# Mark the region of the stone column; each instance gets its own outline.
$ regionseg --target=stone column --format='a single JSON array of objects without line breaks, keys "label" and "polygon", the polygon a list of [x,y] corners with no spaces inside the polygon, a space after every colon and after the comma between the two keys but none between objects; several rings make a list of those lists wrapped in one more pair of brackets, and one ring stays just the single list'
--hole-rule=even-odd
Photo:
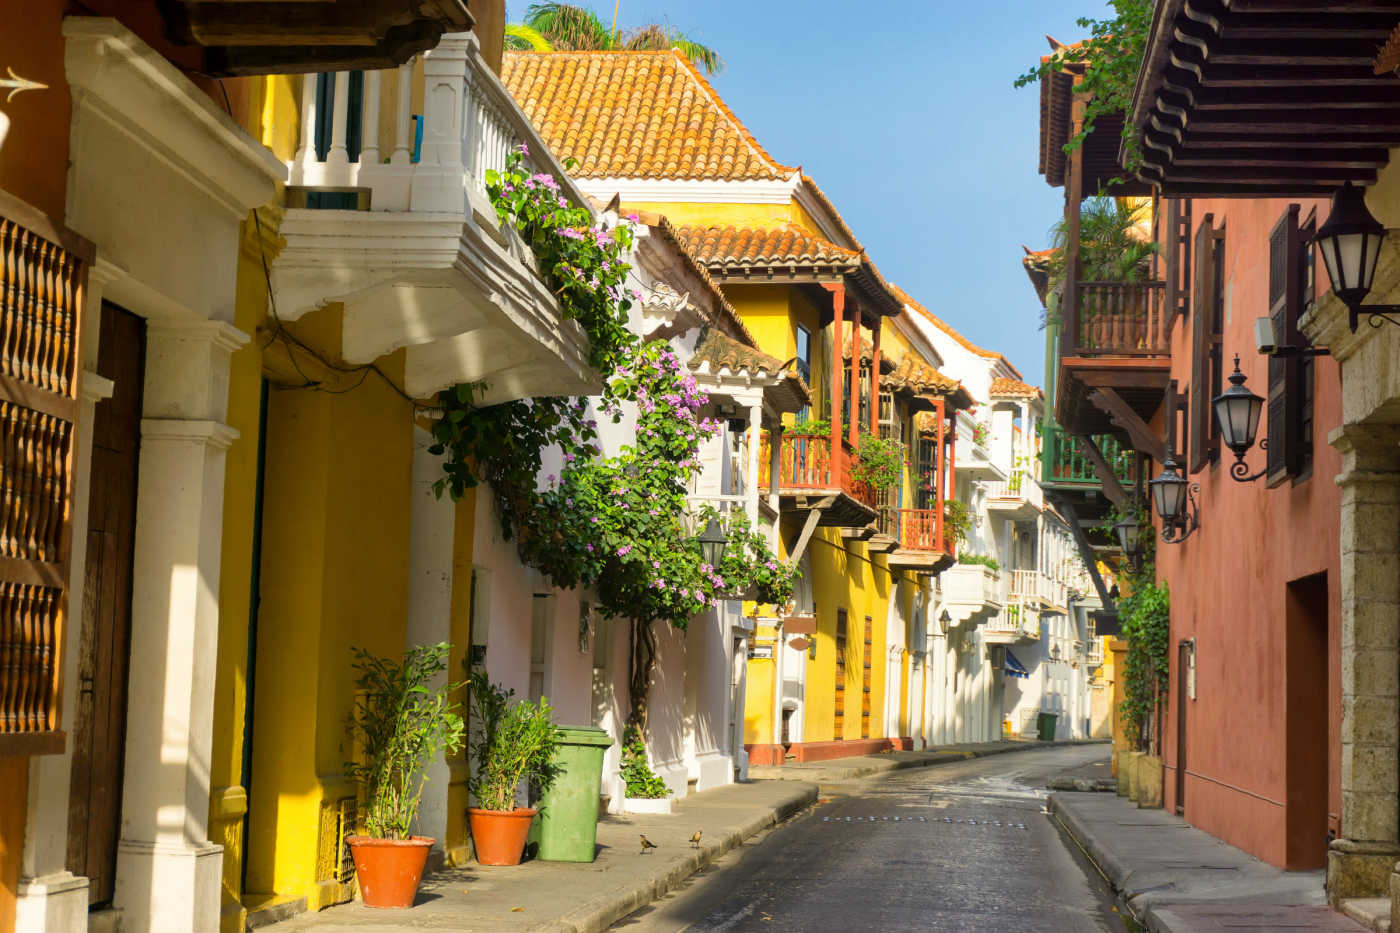
[{"label": "stone column", "polygon": [[[440,459],[427,451],[433,441],[431,434],[415,426],[412,468],[413,493],[410,522],[409,579],[405,648],[451,641],[453,573],[456,507],[451,497],[436,498],[431,485],[442,473]],[[452,775],[445,757],[441,755],[430,762],[426,770],[428,781],[421,801],[416,832],[435,839],[433,857],[440,858],[446,842],[448,822],[448,790]],[[435,687],[448,679],[461,680],[461,671],[448,669],[434,681]]]},{"label": "stone column", "polygon": [[1342,836],[1329,846],[1327,876],[1328,897],[1334,906],[1346,898],[1387,896],[1400,902],[1400,875],[1393,875],[1400,852],[1400,775],[1396,774],[1400,745],[1400,426],[1348,424],[1332,432],[1328,441],[1342,453],[1343,469],[1336,482],[1342,487],[1340,528],[1342,613],[1341,666],[1343,719],[1341,740]]},{"label": "stone column", "polygon": [[186,324],[152,319],[148,331],[133,577],[130,675],[122,814],[114,902],[123,912],[123,926],[132,930],[218,931],[222,848],[208,838],[209,784],[218,621],[218,603],[225,450],[239,435],[225,424],[230,354],[249,338],[228,324],[204,321]]}]

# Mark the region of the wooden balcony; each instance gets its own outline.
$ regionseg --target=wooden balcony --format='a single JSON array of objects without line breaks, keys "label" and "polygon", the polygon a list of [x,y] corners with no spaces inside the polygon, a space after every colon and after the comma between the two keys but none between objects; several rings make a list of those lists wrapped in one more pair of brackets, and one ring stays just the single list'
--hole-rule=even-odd
[{"label": "wooden balcony", "polygon": [[1058,422],[1073,434],[1107,434],[1124,430],[1114,419],[1122,420],[1128,409],[1143,422],[1149,421],[1162,401],[1169,379],[1170,356],[1169,337],[1170,322],[1163,281],[1070,283],[1067,288],[1055,414]]},{"label": "wooden balcony", "polygon": [[955,545],[947,538],[935,510],[888,508],[881,510],[879,524],[882,532],[893,537],[897,543],[889,557],[889,567],[936,573],[950,566],[955,557]]},{"label": "wooden balcony", "polygon": [[[1101,489],[1102,483],[1095,471],[1094,466],[1075,439],[1053,424],[1047,424],[1044,429],[1041,462],[1041,486],[1050,489]],[[1118,480],[1126,489],[1135,483],[1134,453],[1112,435],[1098,435],[1091,438],[1096,444]]]},{"label": "wooden balcony", "polygon": [[760,456],[760,489],[775,489],[779,496],[782,512],[808,512],[820,509],[819,526],[854,528],[863,528],[874,522],[878,514],[876,490],[855,481],[851,469],[853,455],[844,445],[833,455],[830,435],[782,434],[776,459],[777,477],[773,476],[775,462],[770,433],[762,436]]}]

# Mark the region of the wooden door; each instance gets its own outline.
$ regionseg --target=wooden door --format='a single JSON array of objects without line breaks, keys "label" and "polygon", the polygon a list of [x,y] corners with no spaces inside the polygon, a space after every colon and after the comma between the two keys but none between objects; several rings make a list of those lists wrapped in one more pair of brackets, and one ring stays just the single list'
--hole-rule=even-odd
[{"label": "wooden door", "polygon": [[843,609],[837,609],[835,657],[834,740],[844,739],[844,726],[846,679],[847,625],[847,612]]},{"label": "wooden door", "polygon": [[89,878],[89,904],[100,905],[112,900],[120,819],[130,630],[131,591],[146,324],[142,319],[107,303],[103,303],[97,372],[115,383],[113,396],[98,403],[95,411],[85,577],[82,605],[69,813],[68,869]]},{"label": "wooden door", "polygon": [[871,696],[872,692],[872,657],[873,635],[873,621],[871,616],[867,615],[864,619],[863,678],[862,685],[861,730],[861,739],[870,739]]}]

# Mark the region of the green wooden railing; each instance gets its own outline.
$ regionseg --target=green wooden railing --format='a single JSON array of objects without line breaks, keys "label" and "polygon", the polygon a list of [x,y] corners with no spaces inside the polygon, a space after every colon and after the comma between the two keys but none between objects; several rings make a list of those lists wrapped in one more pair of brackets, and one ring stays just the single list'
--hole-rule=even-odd
[{"label": "green wooden railing", "polygon": [[[1042,461],[1042,485],[1056,485],[1095,486],[1101,484],[1090,461],[1083,454],[1078,445],[1058,424],[1046,423],[1043,430]],[[1112,435],[1098,435],[1093,438],[1121,483],[1128,485],[1134,481],[1133,471],[1134,451],[1123,447]]]}]

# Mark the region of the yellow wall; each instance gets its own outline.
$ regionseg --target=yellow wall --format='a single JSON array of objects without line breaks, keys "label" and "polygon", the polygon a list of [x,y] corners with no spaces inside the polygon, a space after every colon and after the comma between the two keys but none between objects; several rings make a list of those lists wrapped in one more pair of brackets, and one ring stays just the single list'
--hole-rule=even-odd
[{"label": "yellow wall", "polygon": [[[397,655],[404,650],[411,500],[412,406],[376,377],[343,394],[297,389],[273,389],[268,401],[260,602],[257,645],[247,880],[248,893],[306,898],[312,911],[339,894],[334,885],[318,885],[315,874],[321,801],[354,794],[343,778],[343,765],[352,755],[345,727],[354,692],[350,646],[359,646],[381,655]],[[339,346],[340,306],[331,305],[302,319],[296,326],[297,337],[321,348]],[[392,379],[402,380],[402,352],[380,363]]]},{"label": "yellow wall", "polygon": [[[747,744],[771,744],[774,736],[773,725],[775,661],[767,659],[753,659],[748,662],[746,674],[744,737]],[[772,626],[759,625],[752,639],[755,644],[776,644],[776,632]]]}]

